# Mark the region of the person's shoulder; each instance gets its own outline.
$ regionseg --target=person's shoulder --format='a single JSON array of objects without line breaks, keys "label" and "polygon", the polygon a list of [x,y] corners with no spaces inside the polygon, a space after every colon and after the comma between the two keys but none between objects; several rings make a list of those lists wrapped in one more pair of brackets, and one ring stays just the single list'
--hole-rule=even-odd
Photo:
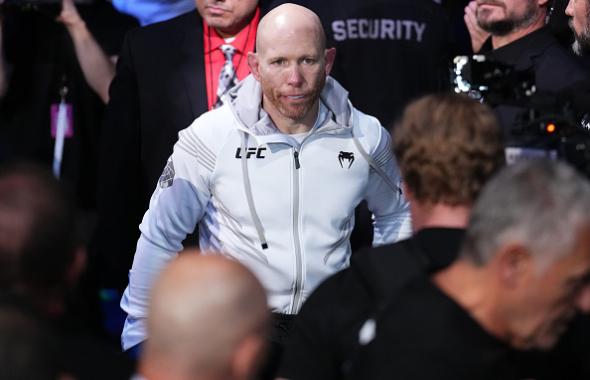
[{"label": "person's shoulder", "polygon": [[388,138],[388,133],[379,120],[375,117],[367,114],[353,107],[352,112],[354,113],[353,120],[353,135],[367,148],[367,152],[370,153],[374,151],[379,145],[383,138]]},{"label": "person's shoulder", "polygon": [[377,126],[381,126],[381,124],[379,120],[374,116],[367,114],[360,110],[354,107],[353,108],[352,112],[356,112],[356,118],[358,122],[356,126],[360,127],[361,128],[370,128],[368,129],[374,128]]},{"label": "person's shoulder", "polygon": [[350,270],[355,273],[365,285],[369,293],[373,295],[377,300],[388,298],[388,294],[401,288],[406,281],[417,275],[425,272],[424,264],[422,258],[412,247],[412,237],[395,243],[372,248],[367,248],[355,253],[352,258]]},{"label": "person's shoulder", "polygon": [[[566,65],[567,68],[572,68],[578,70],[582,72],[586,72],[586,71],[580,59],[569,49],[563,46],[556,40],[555,42],[548,46],[545,52],[546,59],[553,64],[560,65]],[[558,71],[564,68],[560,66],[556,66],[553,68]]]},{"label": "person's shoulder", "polygon": [[365,274],[362,276],[372,277],[373,271],[380,269],[385,269],[395,262],[400,263],[412,258],[413,255],[408,255],[409,251],[410,251],[409,246],[412,238],[408,238],[397,242],[376,247],[367,247],[356,252],[353,256],[351,262],[351,268]]},{"label": "person's shoulder", "polygon": [[588,71],[577,57],[572,52],[561,45],[556,41],[546,47],[542,57],[542,63],[543,69],[539,69],[539,75],[537,77],[539,81],[550,81],[543,85],[539,83],[540,90],[546,91],[549,90],[558,91],[563,88],[570,86],[572,84],[590,79],[590,75]]},{"label": "person's shoulder", "polygon": [[[537,32],[536,43],[532,44],[530,51],[531,58],[539,57],[544,64],[561,65],[565,65],[584,71],[583,66],[580,61],[575,55],[572,50],[562,45],[559,41],[548,28],[543,28]],[[561,66],[554,66],[553,69],[556,73],[563,69]]]},{"label": "person's shoulder", "polygon": [[230,109],[226,106],[223,106],[204,113],[196,119],[184,130],[180,132],[181,136],[188,133],[196,138],[208,147],[222,146],[229,139],[230,135],[237,134],[237,128],[235,119]]}]

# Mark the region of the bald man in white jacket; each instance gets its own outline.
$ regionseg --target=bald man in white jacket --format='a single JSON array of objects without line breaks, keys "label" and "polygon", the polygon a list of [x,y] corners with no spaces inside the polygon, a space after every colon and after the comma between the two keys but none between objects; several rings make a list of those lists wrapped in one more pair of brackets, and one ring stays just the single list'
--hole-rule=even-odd
[{"label": "bald man in white jacket", "polygon": [[226,96],[223,106],[204,114],[179,134],[179,139],[157,186],[140,227],[141,233],[127,287],[120,305],[128,314],[122,338],[124,350],[134,346],[146,338],[145,321],[150,289],[155,278],[165,265],[181,251],[183,239],[199,225],[201,250],[205,253],[221,252],[249,268],[266,288],[270,310],[281,315],[295,315],[307,297],[323,279],[348,265],[351,252],[349,237],[354,225],[354,209],[364,198],[374,215],[374,245],[390,243],[408,236],[411,230],[408,205],[401,191],[399,171],[391,151],[389,134],[376,119],[355,109],[348,99],[348,93],[328,75],[335,57],[335,49],[326,49],[324,32],[317,16],[306,8],[286,3],[268,13],[260,22],[257,38],[257,52],[249,55],[248,60],[252,73]]}]

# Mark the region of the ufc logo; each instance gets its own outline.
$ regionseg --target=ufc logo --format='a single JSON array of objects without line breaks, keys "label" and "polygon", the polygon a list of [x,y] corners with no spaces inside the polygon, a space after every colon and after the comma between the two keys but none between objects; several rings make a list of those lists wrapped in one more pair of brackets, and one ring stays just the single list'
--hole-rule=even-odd
[{"label": "ufc logo", "polygon": [[[265,158],[264,153],[265,150],[266,152],[266,147],[262,147],[258,148],[254,147],[251,147],[246,149],[245,158],[248,159],[254,156],[258,159],[262,159]],[[239,159],[242,158],[242,154],[241,147],[238,147],[236,151],[235,158]]]}]

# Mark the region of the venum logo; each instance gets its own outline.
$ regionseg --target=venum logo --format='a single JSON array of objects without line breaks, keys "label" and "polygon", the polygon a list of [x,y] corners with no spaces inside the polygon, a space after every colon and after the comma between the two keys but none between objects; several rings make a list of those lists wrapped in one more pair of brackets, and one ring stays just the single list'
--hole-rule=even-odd
[{"label": "venum logo", "polygon": [[338,156],[338,160],[340,164],[341,167],[344,168],[344,164],[342,164],[346,161],[348,163],[347,168],[348,170],[351,167],[355,159],[354,157],[354,153],[352,152],[348,152],[340,151]]},{"label": "venum logo", "polygon": [[[252,157],[254,157],[258,159],[262,159],[265,158],[264,152],[266,151],[266,147],[262,147],[258,148],[254,147],[251,147],[246,149],[245,158],[248,159]],[[242,152],[241,147],[237,147],[235,155],[235,158],[240,159],[242,158]]]}]

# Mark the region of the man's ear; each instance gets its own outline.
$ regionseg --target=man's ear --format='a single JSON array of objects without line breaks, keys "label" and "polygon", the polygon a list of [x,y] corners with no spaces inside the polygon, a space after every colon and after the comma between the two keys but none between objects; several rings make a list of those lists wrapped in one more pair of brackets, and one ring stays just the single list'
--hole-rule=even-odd
[{"label": "man's ear", "polygon": [[258,54],[253,52],[249,52],[247,57],[248,65],[250,69],[250,71],[256,80],[260,81],[259,59]]},{"label": "man's ear", "polygon": [[325,50],[325,74],[327,77],[330,73],[334,63],[336,55],[336,49],[334,48],[330,48]]},{"label": "man's ear", "polygon": [[408,188],[407,183],[404,181],[402,181],[401,184],[401,189],[406,200],[411,203],[415,201],[414,195],[412,191]]},{"label": "man's ear", "polygon": [[242,341],[234,352],[232,359],[232,374],[234,379],[251,379],[256,372],[257,372],[266,352],[267,345],[266,340],[264,337],[257,335],[250,335]]},{"label": "man's ear", "polygon": [[545,6],[549,6],[549,0],[537,0],[538,5],[542,7]]},{"label": "man's ear", "polygon": [[534,271],[534,261],[527,248],[519,244],[510,244],[501,248],[499,252],[495,255],[498,267],[498,275],[501,284],[507,287],[513,288],[518,286],[521,282],[526,281],[531,272]]}]

